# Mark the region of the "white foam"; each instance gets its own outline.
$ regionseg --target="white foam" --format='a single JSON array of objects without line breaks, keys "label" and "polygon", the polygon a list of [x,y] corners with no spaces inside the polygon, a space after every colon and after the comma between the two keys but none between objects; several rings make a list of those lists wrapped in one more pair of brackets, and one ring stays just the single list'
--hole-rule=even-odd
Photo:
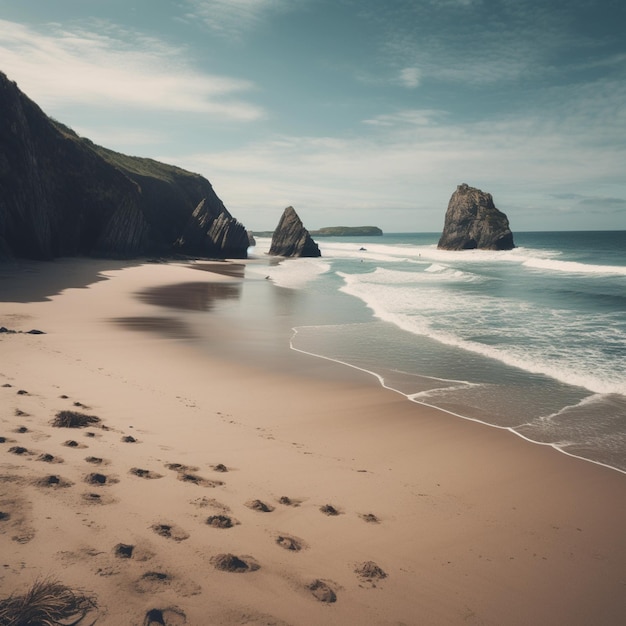
[{"label": "white foam", "polygon": [[[623,364],[607,363],[596,353],[591,334],[600,342],[606,341],[607,328],[597,318],[592,328],[584,318],[567,319],[561,311],[537,311],[527,303],[517,301],[474,294],[471,298],[423,285],[403,284],[401,275],[410,273],[379,269],[369,274],[354,275],[339,273],[345,283],[341,290],[362,300],[378,318],[391,323],[410,333],[427,336],[442,343],[475,353],[532,373],[545,375],[567,384],[582,387],[597,393],[614,393],[626,395],[626,378]],[[558,346],[559,324],[567,324],[566,332],[570,333],[567,346]],[[572,349],[573,333],[583,338],[587,345]],[[483,342],[472,337],[483,333],[493,340]],[[545,322],[552,315],[552,322]]]},{"label": "white foam", "polygon": [[397,261],[406,261],[410,263],[422,263],[433,262],[433,268],[425,271],[440,271],[439,266],[447,267],[451,263],[461,262],[484,263],[505,262],[522,265],[529,268],[547,271],[590,274],[605,274],[626,276],[626,266],[602,265],[559,260],[563,252],[556,250],[545,250],[519,247],[506,251],[472,250],[452,251],[438,249],[435,244],[423,245],[394,245],[371,243],[362,245],[358,243],[353,244],[342,242],[323,242],[320,246],[323,256],[333,258],[347,258],[386,262]]},{"label": "white foam", "polygon": [[317,279],[321,275],[329,271],[330,264],[317,258],[295,258],[293,259],[286,259],[277,265],[266,268],[264,268],[264,274],[278,286],[293,289],[302,289],[309,283]]},{"label": "white foam", "polygon": [[612,274],[626,276],[626,266],[615,266],[586,264],[578,262],[536,258],[531,258],[523,262],[524,266],[537,269],[571,273],[594,274]]}]

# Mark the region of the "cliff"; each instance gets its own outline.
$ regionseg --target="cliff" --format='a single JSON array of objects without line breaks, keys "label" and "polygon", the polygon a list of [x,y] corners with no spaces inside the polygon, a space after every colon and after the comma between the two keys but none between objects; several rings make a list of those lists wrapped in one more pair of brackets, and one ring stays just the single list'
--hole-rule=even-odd
[{"label": "cliff", "polygon": [[508,250],[514,248],[513,235],[510,229],[507,216],[496,208],[491,195],[475,188],[470,187],[466,184],[460,184],[449,201],[443,231],[437,248],[451,250],[478,249],[499,250]]},{"label": "cliff", "polygon": [[[199,175],[149,159],[123,155],[94,144],[48,116],[0,71],[0,258],[12,256],[37,259],[79,255],[130,257],[148,254],[168,255],[177,252],[203,256],[244,258],[247,253],[247,235],[244,227],[232,217],[214,191],[209,181]],[[202,238],[196,234],[193,245],[188,245],[184,234],[193,230],[196,221],[196,231],[203,231]]]},{"label": "cliff", "polygon": [[321,253],[317,245],[303,225],[301,221],[293,207],[289,206],[284,211],[277,227],[273,234],[271,245],[269,252],[270,255],[290,257],[320,257]]}]

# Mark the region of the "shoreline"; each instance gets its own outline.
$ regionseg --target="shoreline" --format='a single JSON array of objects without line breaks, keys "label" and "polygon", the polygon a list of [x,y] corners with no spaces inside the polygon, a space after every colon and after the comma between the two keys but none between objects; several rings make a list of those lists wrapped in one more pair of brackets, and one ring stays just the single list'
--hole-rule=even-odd
[{"label": "shoreline", "polygon": [[[512,427],[496,425],[478,418],[468,416],[418,400],[411,398],[411,394],[406,393],[387,385],[381,375],[374,371],[343,361],[297,348],[291,345],[292,350],[317,358],[325,360],[366,373],[377,379],[381,387],[403,396],[407,401],[465,420],[500,430],[507,431],[512,434],[531,444],[548,447],[567,456],[599,466],[622,474],[626,474],[626,470],[586,457],[569,452],[560,447],[556,444],[534,440],[517,431]],[[297,333],[297,328],[293,330]]]},{"label": "shoreline", "polygon": [[[617,471],[553,451],[549,445],[530,446],[521,437],[417,403],[371,379],[371,373],[267,343],[264,326],[256,327],[239,308],[246,296],[212,302],[213,312],[159,308],[136,299],[134,293],[177,283],[207,283],[201,297],[215,293],[214,286],[242,279],[210,271],[189,272],[189,266],[119,265],[95,273],[108,278],[34,302],[0,302],[0,325],[27,331],[33,325],[49,334],[0,336],[0,383],[14,386],[1,389],[0,434],[10,440],[0,445],[1,509],[11,516],[0,524],[0,598],[23,589],[38,575],[52,573],[67,584],[87,588],[99,597],[102,624],[141,624],[150,611],[159,609],[170,624],[254,624],[434,624],[621,623],[626,613],[624,590],[626,480]],[[101,418],[107,429],[63,432],[49,425],[56,411],[74,406]],[[214,564],[217,555],[231,553],[259,566],[242,573],[219,571]],[[256,343],[266,356],[245,361],[230,342]],[[321,602],[308,587],[318,579],[336,593],[336,602]],[[43,487],[36,481],[53,472],[71,484],[66,487]],[[136,557],[122,560],[113,553],[118,542],[135,545]],[[367,562],[375,563],[388,577],[365,576],[354,571]],[[231,517],[232,528],[214,528],[205,523],[208,515]],[[111,478],[104,486],[84,483],[95,470]],[[113,318],[144,320],[132,329],[109,322]],[[207,346],[193,338],[197,324],[212,338]],[[46,453],[64,462],[46,464],[36,455]],[[277,539],[294,540],[301,550],[286,549]],[[248,506],[258,499],[273,510],[265,512]],[[170,526],[170,537],[159,536],[153,526]],[[81,262],[68,261],[56,267],[64,273]],[[83,497],[96,492],[103,503],[95,505]],[[191,479],[167,466],[187,466]],[[103,459],[97,470],[86,460],[87,456]],[[62,445],[71,436],[83,449]],[[18,293],[38,291],[18,282]],[[15,445],[28,450],[20,455],[8,451]],[[330,504],[338,516],[319,511]],[[172,328],[183,329],[189,337],[171,333]]]}]

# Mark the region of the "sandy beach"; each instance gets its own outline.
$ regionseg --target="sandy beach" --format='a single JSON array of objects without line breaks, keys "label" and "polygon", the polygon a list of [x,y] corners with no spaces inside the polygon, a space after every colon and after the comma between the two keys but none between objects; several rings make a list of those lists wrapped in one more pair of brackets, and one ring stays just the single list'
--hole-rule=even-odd
[{"label": "sandy beach", "polygon": [[[626,622],[626,475],[527,441],[510,433],[418,405],[383,387],[369,374],[289,349],[288,337],[278,328],[270,346],[265,327],[255,325],[241,264],[139,264],[77,259],[0,266],[0,325],[13,332],[0,333],[0,599],[25,592],[37,579],[50,577],[95,596],[99,607],[82,622],[106,625],[252,624],[331,625],[617,625]],[[54,417],[65,410],[99,418],[82,429],[53,426]],[[252,294],[273,286],[259,278],[251,287]],[[183,316],[171,301],[187,302]]]}]

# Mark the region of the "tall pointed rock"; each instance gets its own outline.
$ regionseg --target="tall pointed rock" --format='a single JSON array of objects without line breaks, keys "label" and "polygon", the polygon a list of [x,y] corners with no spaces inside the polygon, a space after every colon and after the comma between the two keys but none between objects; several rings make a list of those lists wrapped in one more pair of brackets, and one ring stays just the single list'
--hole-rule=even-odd
[{"label": "tall pointed rock", "polygon": [[450,199],[446,214],[443,232],[438,244],[438,248],[450,250],[478,249],[497,250],[509,250],[514,248],[513,235],[510,229],[507,216],[496,208],[491,195],[466,184],[460,184]]},{"label": "tall pointed rock", "polygon": [[308,231],[303,224],[293,207],[289,206],[284,211],[277,227],[273,234],[269,255],[289,257],[320,257],[321,253],[317,244],[311,237]]}]

